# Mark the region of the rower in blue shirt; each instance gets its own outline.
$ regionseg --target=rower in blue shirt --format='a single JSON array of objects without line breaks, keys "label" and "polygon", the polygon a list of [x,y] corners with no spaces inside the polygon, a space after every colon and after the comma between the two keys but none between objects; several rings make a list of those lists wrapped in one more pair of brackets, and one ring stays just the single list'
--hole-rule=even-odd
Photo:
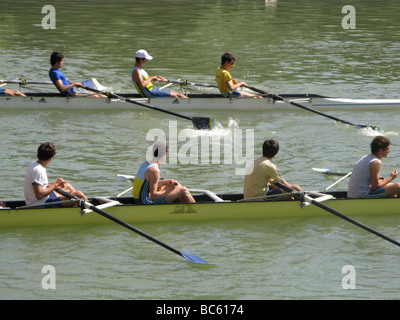
[{"label": "rower in blue shirt", "polygon": [[51,80],[57,88],[63,97],[64,96],[89,95],[92,97],[106,97],[105,95],[99,94],[89,94],[84,92],[80,93],[75,90],[75,87],[83,87],[82,83],[76,82],[71,83],[59,69],[63,67],[64,61],[64,55],[60,52],[52,52],[50,59],[51,68],[49,71],[49,76]]},{"label": "rower in blue shirt", "polygon": [[60,52],[52,52],[50,59],[51,68],[49,71],[49,76],[51,80],[55,85],[59,91],[63,96],[75,96],[76,94],[74,87],[80,87],[83,85],[78,82],[71,83],[59,69],[63,67],[64,61],[64,55]]}]

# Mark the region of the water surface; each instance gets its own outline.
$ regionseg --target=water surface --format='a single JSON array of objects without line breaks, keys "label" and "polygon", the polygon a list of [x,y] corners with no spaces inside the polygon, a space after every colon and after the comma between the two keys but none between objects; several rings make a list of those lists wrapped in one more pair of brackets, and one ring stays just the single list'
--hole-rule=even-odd
[{"label": "water surface", "polygon": [[[397,1],[352,1],[357,17],[356,30],[345,30],[341,27],[343,2],[335,1],[225,1],[87,1],[53,2],[56,12],[56,30],[46,30],[41,27],[43,2],[3,0],[0,6],[0,79],[22,78],[48,81],[49,57],[53,50],[63,51],[66,62],[63,71],[74,82],[94,77],[116,91],[135,92],[129,78],[136,50],[144,48],[155,58],[147,66],[148,74],[160,74],[168,78],[212,83],[223,52],[232,52],[237,58],[232,76],[261,89],[279,93],[311,93],[352,98],[399,98],[399,55],[400,37]],[[137,227],[177,249],[197,255],[213,263],[213,267],[198,267],[130,232],[112,225],[52,228],[17,228],[0,230],[0,299],[357,299],[399,299],[398,248],[328,214],[325,218],[142,224]],[[369,143],[377,133],[353,128],[303,110],[258,112],[250,111],[189,110],[181,113],[190,116],[213,116],[222,126],[208,133],[194,131],[190,122],[145,109],[141,111],[113,110],[2,110],[0,114],[1,131],[0,176],[0,198],[7,199],[23,198],[23,181],[26,168],[35,158],[37,146],[44,141],[54,141],[59,152],[47,170],[51,181],[62,176],[90,196],[115,195],[129,186],[117,177],[118,173],[135,174],[152,142],[145,139],[150,129],[159,128],[168,135],[172,120],[179,130],[188,129],[191,137],[230,135],[236,129],[254,129],[255,158],[260,153],[263,140],[272,136],[280,141],[281,149],[275,160],[287,181],[299,184],[306,190],[322,190],[336,180],[311,171],[312,166],[348,172],[360,157],[369,152]],[[222,152],[220,164],[164,164],[162,171],[164,178],[175,177],[189,187],[209,189],[215,192],[242,192],[243,177],[234,174],[240,164],[224,163]],[[399,163],[398,110],[329,110],[330,114],[354,123],[380,125],[393,143],[392,152],[384,162],[382,173],[387,176]],[[399,217],[384,215],[380,217],[359,217],[360,221],[394,238],[398,235]],[[41,268],[49,263],[57,269],[57,290],[43,290]],[[353,265],[357,273],[355,290],[345,290],[342,286],[344,265]],[[346,182],[336,187],[345,190]],[[41,89],[54,92],[50,86]]]}]

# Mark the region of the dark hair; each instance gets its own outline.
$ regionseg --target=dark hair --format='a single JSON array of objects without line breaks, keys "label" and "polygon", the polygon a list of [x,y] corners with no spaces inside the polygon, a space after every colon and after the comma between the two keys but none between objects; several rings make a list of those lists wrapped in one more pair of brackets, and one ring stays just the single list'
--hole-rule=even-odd
[{"label": "dark hair", "polygon": [[42,143],[38,148],[37,153],[37,158],[44,161],[48,160],[55,156],[56,152],[56,149],[53,143],[48,142],[44,142],[46,143]]},{"label": "dark hair", "polygon": [[222,55],[221,59],[221,63],[222,65],[226,62],[232,62],[232,60],[234,61],[236,60],[234,56],[230,53],[226,53]]},{"label": "dark hair", "polygon": [[162,158],[168,151],[168,147],[165,143],[157,141],[153,146],[153,154],[155,158]]},{"label": "dark hair", "polygon": [[279,149],[279,144],[277,140],[273,139],[268,139],[264,141],[263,146],[263,156],[265,157],[272,158],[278,153]]},{"label": "dark hair", "polygon": [[53,65],[62,60],[63,60],[64,57],[62,53],[56,51],[51,54],[50,60],[50,64]]},{"label": "dark hair", "polygon": [[389,139],[383,136],[376,136],[371,143],[371,153],[374,154],[378,153],[380,149],[384,150],[389,147],[391,143]]}]

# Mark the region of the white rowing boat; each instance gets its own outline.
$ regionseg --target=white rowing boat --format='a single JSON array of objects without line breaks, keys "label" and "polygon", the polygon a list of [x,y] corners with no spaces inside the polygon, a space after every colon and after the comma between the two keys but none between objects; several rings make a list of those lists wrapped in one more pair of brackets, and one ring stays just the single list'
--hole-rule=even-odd
[{"label": "white rowing boat", "polygon": [[[307,107],[319,110],[338,109],[393,109],[400,108],[400,99],[355,99],[331,97],[314,94],[271,94],[251,86],[245,87],[263,95],[264,99],[244,98],[231,99],[222,97],[219,93],[187,93],[188,98],[144,98],[137,93],[109,93],[109,98],[94,98],[86,96],[64,97],[57,92],[24,92],[27,97],[20,97],[0,96],[0,108],[21,109],[141,109],[140,102],[167,110],[190,110],[194,109],[215,110],[283,110],[296,108],[293,104],[301,104]],[[107,94],[109,89],[98,82],[94,77],[83,82],[86,94],[92,91]],[[18,80],[0,80],[0,84],[16,84],[20,85],[20,91],[24,91],[26,85],[37,84],[54,86],[51,81],[29,81],[21,79]],[[216,85],[189,82],[185,80],[169,80],[167,82],[180,84],[182,92],[192,89],[185,86],[201,86],[217,89]],[[140,104],[131,103],[135,101]]]},{"label": "white rowing boat", "polygon": [[[217,94],[188,94],[188,99],[180,98],[143,98],[138,94],[122,93],[118,93],[119,96],[167,110],[256,110],[260,111],[273,110],[293,110],[297,108],[283,101],[267,97],[262,99],[246,98],[234,99],[224,98]],[[116,98],[69,97],[64,97],[57,93],[41,93],[25,92],[27,97],[20,97],[0,96],[0,108],[13,109],[107,109],[111,110],[124,109],[141,110],[141,106]],[[318,110],[358,109],[364,110],[395,109],[400,108],[400,99],[357,99],[333,98],[310,94],[280,94],[284,98]]]}]

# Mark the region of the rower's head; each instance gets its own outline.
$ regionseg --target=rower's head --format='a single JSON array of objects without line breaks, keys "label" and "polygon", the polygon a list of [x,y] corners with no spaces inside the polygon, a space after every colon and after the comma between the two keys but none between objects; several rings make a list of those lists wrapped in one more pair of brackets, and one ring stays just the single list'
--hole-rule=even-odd
[{"label": "rower's head", "polygon": [[276,156],[276,155],[279,151],[279,144],[277,140],[273,139],[268,139],[264,141],[262,149],[263,151],[263,156],[271,159]]},{"label": "rower's head", "polygon": [[389,153],[390,151],[390,147],[391,143],[390,139],[387,138],[383,136],[379,135],[380,136],[376,136],[371,143],[371,153],[375,155],[377,155],[378,154],[381,149],[383,153]]},{"label": "rower's head", "polygon": [[168,146],[163,142],[157,141],[153,146],[153,160],[158,162],[159,163],[163,162],[165,160],[168,150]]},{"label": "rower's head", "polygon": [[38,148],[37,152],[37,156],[38,160],[45,161],[52,159],[55,155],[56,153],[56,149],[53,143],[49,142],[43,142]]},{"label": "rower's head", "polygon": [[221,65],[228,65],[233,67],[234,64],[236,59],[235,58],[233,55],[233,54],[226,52],[228,53],[223,54],[221,58]]},{"label": "rower's head", "polygon": [[153,59],[153,57],[149,55],[147,51],[143,49],[141,49],[137,51],[135,55],[136,61],[137,62],[139,62],[143,60],[148,60],[148,61]]},{"label": "rower's head", "polygon": [[62,63],[64,61],[64,57],[62,53],[56,51],[52,53],[50,58],[50,62],[51,66],[53,66],[59,63]]}]

